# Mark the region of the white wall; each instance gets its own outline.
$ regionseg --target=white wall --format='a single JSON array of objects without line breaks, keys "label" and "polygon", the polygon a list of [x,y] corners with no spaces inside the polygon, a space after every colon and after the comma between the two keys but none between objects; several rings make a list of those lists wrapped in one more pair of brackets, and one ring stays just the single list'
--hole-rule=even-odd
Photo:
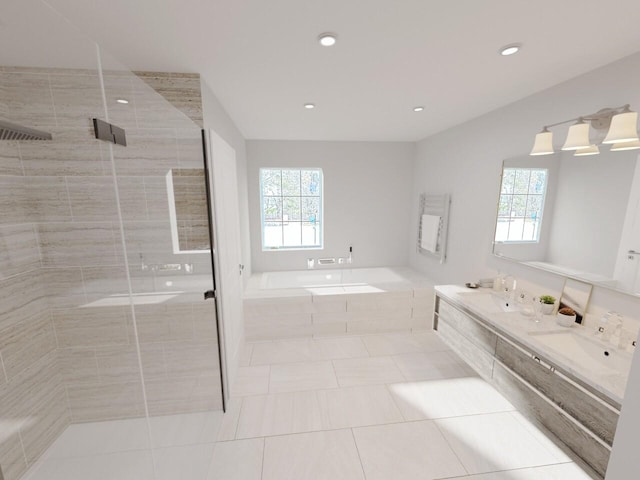
[{"label": "white wall", "polygon": [[[408,253],[405,247],[408,243],[410,212],[407,207],[411,201],[411,185],[414,166],[414,143],[364,142],[276,141],[248,140],[247,145],[250,229],[253,266],[253,271],[298,270],[306,269],[306,258],[343,257],[348,255],[349,245],[353,246],[353,267],[388,266],[407,265]],[[319,167],[323,169],[324,179],[324,250],[262,251],[261,241],[259,183],[259,171],[260,167]]]},{"label": "white wall", "polygon": [[[529,153],[534,137],[544,125],[596,111],[604,107],[612,107],[630,103],[635,110],[640,109],[640,53],[576,78],[424,140],[418,143],[413,200],[415,206],[420,191],[429,190],[451,192],[452,200],[447,263],[440,265],[431,259],[417,255],[409,242],[410,265],[427,273],[438,283],[461,283],[492,275],[498,270],[506,271],[547,292],[559,294],[564,280],[558,276],[494,257],[490,255],[496,208],[496,197],[503,160]],[[635,351],[633,373],[627,388],[629,400],[623,406],[620,431],[616,437],[608,480],[627,480],[637,469],[637,446],[640,441],[640,355]],[[627,317],[638,317],[640,313],[640,298],[627,296],[596,286],[592,295],[590,311],[615,309]],[[564,139],[567,129],[555,128],[554,134],[558,148]],[[418,213],[414,205],[412,217]]]},{"label": "white wall", "polygon": [[629,256],[628,252],[633,250],[640,251],[640,154],[637,160],[625,217],[625,220],[620,242],[614,276],[617,281],[627,289],[640,293],[640,255]]},{"label": "white wall", "polygon": [[[251,274],[251,254],[249,242],[249,231],[247,197],[247,173],[246,144],[243,136],[222,106],[215,95],[205,82],[201,80],[201,88],[203,108],[203,119],[205,129],[212,129],[235,150],[237,173],[240,234],[242,262],[245,266],[243,280],[245,288]],[[244,320],[242,312],[242,304],[239,304],[236,316],[226,320],[225,324],[231,323],[233,331],[225,334],[225,361],[227,377],[227,386],[230,391],[235,381],[240,361],[241,348],[244,343]],[[225,396],[229,399],[229,390]],[[235,342],[229,346],[229,342]],[[236,312],[235,308],[230,310]]]},{"label": "white wall", "polygon": [[604,152],[598,156],[575,157],[570,152],[563,152],[560,164],[559,181],[554,215],[551,230],[547,261],[553,263],[612,278],[618,252],[638,152],[632,151],[621,152]]},{"label": "white wall", "polygon": [[245,287],[252,271],[251,248],[250,243],[247,186],[247,164],[246,143],[244,138],[215,95],[205,82],[201,80],[204,125],[206,129],[212,129],[230,145],[236,151],[236,159],[238,183],[240,226],[242,261],[245,266],[244,281]]}]

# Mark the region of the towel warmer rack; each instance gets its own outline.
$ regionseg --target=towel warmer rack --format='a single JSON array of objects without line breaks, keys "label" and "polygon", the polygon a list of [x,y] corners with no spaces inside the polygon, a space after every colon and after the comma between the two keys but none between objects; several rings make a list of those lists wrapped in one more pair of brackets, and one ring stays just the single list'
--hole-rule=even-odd
[{"label": "towel warmer rack", "polygon": [[[428,194],[424,193],[420,195],[420,202],[418,218],[417,252],[427,256],[438,258],[441,264],[445,262],[446,258],[447,235],[448,231],[449,213],[451,200],[449,194]],[[436,251],[432,252],[421,247],[422,241],[422,215],[435,215],[441,217]]]}]

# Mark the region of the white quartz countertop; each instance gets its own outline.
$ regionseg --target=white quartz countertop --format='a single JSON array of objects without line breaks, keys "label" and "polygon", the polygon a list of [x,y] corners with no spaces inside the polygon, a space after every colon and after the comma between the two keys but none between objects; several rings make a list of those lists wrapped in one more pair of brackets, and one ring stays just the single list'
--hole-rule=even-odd
[{"label": "white quartz countertop", "polygon": [[[474,301],[474,295],[492,295],[492,290],[483,288],[472,290],[463,286],[453,285],[440,285],[435,287],[436,294],[457,306],[461,307],[474,314],[493,327],[495,331],[510,340],[515,341],[558,369],[574,376],[582,382],[610,399],[619,406],[622,402],[631,361],[631,354],[617,349],[614,345],[600,341],[594,335],[587,332],[585,328],[577,324],[569,328],[562,327],[555,322],[555,315],[542,315],[537,323],[534,316],[524,316],[521,311],[495,312],[482,307],[484,302]],[[598,358],[587,358],[583,363],[573,360],[570,345],[567,346],[567,351],[560,352],[558,348],[552,348],[540,340],[546,334],[563,334],[567,340],[586,341],[602,348],[603,356],[605,349],[616,355],[616,360],[620,366],[614,370],[605,361]],[[602,368],[596,368],[601,364],[606,366]]]}]

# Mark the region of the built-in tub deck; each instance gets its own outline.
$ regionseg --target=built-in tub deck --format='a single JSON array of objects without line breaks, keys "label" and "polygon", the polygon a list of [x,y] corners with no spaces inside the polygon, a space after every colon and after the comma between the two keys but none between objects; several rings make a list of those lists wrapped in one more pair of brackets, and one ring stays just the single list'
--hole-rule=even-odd
[{"label": "built-in tub deck", "polygon": [[434,296],[433,282],[426,276],[409,268],[393,267],[317,270],[257,273],[251,276],[244,297],[245,336],[248,341],[270,340],[283,338],[359,334],[395,331],[411,331],[428,330],[431,325]]}]

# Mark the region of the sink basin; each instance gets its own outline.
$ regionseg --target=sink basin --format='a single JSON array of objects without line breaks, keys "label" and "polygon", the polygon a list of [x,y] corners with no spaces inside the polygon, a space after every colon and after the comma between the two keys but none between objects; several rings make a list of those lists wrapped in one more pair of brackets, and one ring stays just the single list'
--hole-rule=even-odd
[{"label": "sink basin", "polygon": [[568,331],[538,332],[532,332],[528,334],[558,354],[570,360],[579,367],[601,375],[622,374],[627,376],[631,363],[631,355],[612,346],[596,340]]},{"label": "sink basin", "polygon": [[498,294],[488,293],[468,292],[459,293],[469,304],[484,312],[489,313],[516,312],[520,311],[520,309],[516,302],[507,302],[503,296]]}]

